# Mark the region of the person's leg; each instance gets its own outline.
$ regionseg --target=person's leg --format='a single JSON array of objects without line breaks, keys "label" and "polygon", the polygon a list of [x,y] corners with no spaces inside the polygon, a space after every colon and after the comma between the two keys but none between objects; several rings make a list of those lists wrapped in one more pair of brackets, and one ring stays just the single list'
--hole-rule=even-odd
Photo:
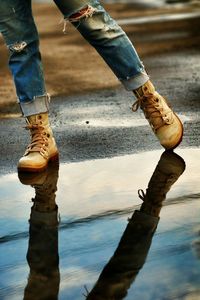
[{"label": "person's leg", "polygon": [[127,90],[133,91],[137,99],[137,104],[133,107],[133,111],[140,106],[149,122],[154,132],[160,141],[161,144],[167,149],[175,148],[180,142],[182,138],[183,130],[181,122],[169,107],[165,99],[156,92],[135,49],[126,34],[118,24],[111,17],[100,4],[98,0],[78,0],[74,1],[70,0],[54,0],[54,1],[64,16],[65,19],[70,21],[90,44],[95,48]]},{"label": "person's leg", "polygon": [[57,150],[48,121],[48,114],[49,98],[46,92],[42,67],[41,58],[39,50],[39,43],[38,34],[32,15],[31,4],[31,0],[0,0],[0,31],[2,34],[10,54],[9,61],[9,66],[12,73],[20,106],[24,117],[26,118],[27,126],[31,131],[32,141],[25,153],[24,157],[21,158],[18,167],[19,169],[29,171],[35,171],[40,170],[46,167],[48,160],[57,154]]},{"label": "person's leg", "polygon": [[114,73],[126,88],[131,91],[139,87],[149,80],[149,78],[137,53],[130,40],[120,26],[111,17],[105,10],[97,0],[79,0],[75,1],[71,0],[54,0],[54,1],[63,14],[65,19],[70,21],[77,29],[81,34],[97,51],[109,66]]}]

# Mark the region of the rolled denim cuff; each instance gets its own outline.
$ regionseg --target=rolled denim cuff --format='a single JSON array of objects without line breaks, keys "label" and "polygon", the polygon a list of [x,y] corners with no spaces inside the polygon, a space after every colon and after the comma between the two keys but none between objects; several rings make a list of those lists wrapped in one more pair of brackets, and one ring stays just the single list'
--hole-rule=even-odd
[{"label": "rolled denim cuff", "polygon": [[39,114],[41,113],[45,113],[49,111],[49,107],[50,97],[47,93],[46,95],[39,96],[35,96],[32,100],[25,102],[20,102],[19,104],[22,111],[23,116],[26,117],[33,115]]},{"label": "rolled denim cuff", "polygon": [[145,84],[149,79],[149,78],[148,74],[144,71],[132,77],[124,79],[119,79],[124,86],[126,90],[131,91],[135,90]]}]

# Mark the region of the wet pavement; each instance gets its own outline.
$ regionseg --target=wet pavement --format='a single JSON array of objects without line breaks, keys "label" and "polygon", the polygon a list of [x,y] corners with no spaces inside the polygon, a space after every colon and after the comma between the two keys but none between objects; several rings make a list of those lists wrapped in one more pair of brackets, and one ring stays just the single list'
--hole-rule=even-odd
[{"label": "wet pavement", "polygon": [[[21,129],[22,136],[16,136],[15,127],[17,123],[23,125],[23,120],[14,118],[1,119],[1,128],[7,128],[12,137],[9,141],[5,136],[2,148],[8,146],[7,151],[1,160],[2,164],[0,182],[0,207],[1,211],[0,226],[0,250],[1,254],[0,265],[0,299],[6,300],[23,299],[58,299],[67,299],[71,300],[92,299],[142,299],[147,300],[200,299],[200,264],[199,240],[200,224],[199,183],[200,179],[199,166],[200,153],[199,146],[199,104],[197,100],[197,85],[193,85],[191,103],[187,103],[187,93],[180,100],[178,92],[174,103],[177,112],[184,122],[185,131],[182,144],[176,151],[185,161],[186,169],[182,159],[172,159],[172,169],[162,181],[157,180],[153,187],[162,185],[165,193],[171,187],[166,200],[157,193],[155,197],[163,205],[157,230],[153,233],[158,221],[151,218],[140,224],[134,211],[139,209],[142,202],[137,193],[138,189],[146,189],[162,153],[162,149],[146,124],[141,113],[132,114],[124,100],[126,95],[131,106],[132,98],[121,89],[111,91],[107,90],[88,98],[83,96],[80,106],[79,97],[70,97],[64,107],[62,99],[57,99],[53,104],[52,122],[61,152],[59,175],[56,165],[40,175],[18,177],[16,170],[17,158],[22,151],[28,135]],[[132,223],[137,225],[129,226],[119,246],[118,245],[127,225]],[[165,165],[169,166],[169,161],[163,165],[159,174],[165,173]],[[199,55],[189,51],[194,60]],[[102,298],[95,298],[94,293],[100,294]],[[176,173],[176,162],[179,168]],[[149,225],[143,229],[144,223]],[[55,200],[58,206],[58,212],[55,204]],[[133,216],[132,221],[126,221]],[[89,98],[91,102],[88,109]],[[50,298],[49,293],[55,297]]]},{"label": "wet pavement", "polygon": [[[58,299],[68,299],[72,300],[87,299],[193,299],[200,300],[200,253],[199,249],[200,237],[200,206],[199,202],[200,192],[199,186],[200,176],[198,164],[200,157],[200,150],[196,148],[180,149],[176,151],[178,155],[157,150],[107,159],[61,164],[51,164],[47,170],[39,174],[28,175],[13,173],[1,176],[0,185],[2,200],[0,204],[1,214],[0,222],[1,240],[1,260],[0,265],[1,299]],[[141,198],[145,197],[147,185],[147,194],[153,209],[159,213],[161,206],[160,219],[140,212],[134,213],[135,210],[139,210],[142,201],[138,196],[138,189],[143,189],[144,194],[140,191]]]},{"label": "wet pavement", "polygon": [[[176,300],[200,300],[200,294],[200,173],[199,169],[200,151],[200,135],[199,75],[200,59],[198,26],[194,30],[176,29],[163,32],[156,29],[153,35],[135,33],[134,37],[135,41],[140,40],[140,49],[144,54],[144,62],[158,90],[169,99],[173,107],[184,123],[184,134],[182,143],[177,149],[175,154],[163,152],[141,112],[132,113],[130,108],[134,100],[132,95],[120,87],[74,96],[53,98],[51,104],[51,121],[60,152],[60,165],[53,164],[43,173],[30,175],[17,174],[16,169],[17,162],[28,141],[28,134],[23,128],[24,120],[20,118],[19,110],[10,107],[8,114],[2,112],[0,120],[0,136],[1,140],[0,155],[0,254],[0,299],[5,300],[45,300],[56,299],[67,300],[95,299]],[[147,207],[149,213],[139,212],[144,199],[149,199]],[[156,46],[147,47],[152,41],[156,41]],[[147,48],[151,55],[145,52]]]},{"label": "wet pavement", "polygon": [[[60,152],[60,159],[62,163],[69,162],[74,162],[125,155],[153,150],[160,149],[160,145],[150,128],[141,111],[133,113],[130,108],[135,100],[132,94],[121,87],[113,89],[99,91],[95,93],[52,99],[51,106],[51,121],[52,125]],[[194,147],[199,147],[200,143],[200,117],[199,94],[200,88],[199,79],[200,53],[198,48],[196,49],[187,49],[180,52],[170,52],[166,54],[160,54],[145,60],[146,65],[151,74],[151,78],[161,93],[169,99],[173,107],[184,123],[184,134],[181,148]],[[9,114],[0,119],[0,125],[1,129],[0,136],[2,141],[0,151],[0,162],[1,174],[12,173],[16,171],[16,166],[19,158],[24,151],[25,146],[29,141],[29,137],[26,130],[22,127],[25,125],[24,120],[15,114],[13,116]]]},{"label": "wet pavement", "polygon": [[[129,108],[133,102],[133,96],[120,88],[107,90],[82,96],[53,99],[52,104],[51,120],[60,151],[59,179],[58,168],[54,166],[45,172],[34,176],[22,176],[18,179],[16,168],[18,158],[23,151],[28,139],[26,130],[19,128],[25,124],[17,115],[9,115],[0,120],[1,130],[1,148],[0,207],[1,211],[0,226],[0,283],[0,300],[29,299],[67,299],[72,300],[91,299],[170,300],[174,299],[195,300],[200,299],[200,261],[199,240],[200,224],[199,183],[200,179],[199,166],[200,153],[199,141],[199,50],[189,49],[179,53],[173,52],[146,60],[154,80],[164,94],[168,94],[173,101],[173,106],[184,123],[185,130],[182,145],[175,151],[185,160],[186,168],[181,158],[173,157],[161,164],[158,175],[165,174],[162,181],[159,175],[152,188],[152,175],[163,151],[140,112],[133,114]],[[158,209],[163,204],[159,220],[143,213],[133,213],[139,209],[142,202],[137,193],[138,189],[145,189],[151,181],[151,192],[159,202]],[[166,200],[155,188],[160,186],[164,194],[171,188]],[[170,164],[173,170],[165,172]],[[15,135],[17,125],[19,134]]]}]

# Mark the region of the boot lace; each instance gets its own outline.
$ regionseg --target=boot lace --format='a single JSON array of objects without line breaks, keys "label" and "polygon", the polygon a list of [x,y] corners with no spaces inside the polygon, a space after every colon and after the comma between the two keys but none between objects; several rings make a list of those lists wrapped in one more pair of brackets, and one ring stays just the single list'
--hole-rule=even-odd
[{"label": "boot lace", "polygon": [[138,192],[138,196],[144,203],[146,200],[149,201],[149,194],[147,197],[147,192],[151,195],[153,199],[150,201],[152,205],[158,205],[165,199],[166,195],[170,188],[177,179],[177,175],[172,173],[167,175],[162,174],[162,173],[157,171],[157,176],[153,175],[155,176],[154,180],[151,181],[151,185],[149,185],[145,193],[143,189],[139,189]]},{"label": "boot lace", "polygon": [[135,112],[137,111],[139,107],[142,109],[146,118],[149,122],[151,127],[155,133],[158,129],[164,125],[168,124],[169,125],[173,123],[173,114],[171,109],[170,108],[166,109],[164,109],[162,101],[166,101],[165,99],[158,95],[149,93],[142,96],[137,99],[136,101],[132,106],[132,111]]},{"label": "boot lace", "polygon": [[27,155],[32,152],[39,152],[44,158],[48,158],[48,148],[47,150],[48,144],[48,139],[49,135],[46,131],[44,127],[44,126],[37,124],[29,124],[25,126],[26,129],[31,131],[31,135],[32,139],[30,144],[28,146],[24,155]]}]

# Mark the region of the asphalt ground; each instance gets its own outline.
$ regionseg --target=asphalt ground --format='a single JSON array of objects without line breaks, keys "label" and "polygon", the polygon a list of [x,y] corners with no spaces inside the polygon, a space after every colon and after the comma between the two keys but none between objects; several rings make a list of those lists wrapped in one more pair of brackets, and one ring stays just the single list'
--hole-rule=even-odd
[{"label": "asphalt ground", "polygon": [[[70,162],[117,156],[127,154],[143,151],[159,149],[160,145],[143,116],[142,112],[133,113],[130,108],[132,104],[135,100],[132,93],[126,91],[120,86],[119,88],[103,90],[89,94],[52,99],[51,106],[51,121],[54,133],[60,152],[60,158],[61,162]],[[161,93],[169,99],[174,109],[178,114],[184,123],[184,134],[182,144],[178,147],[198,147],[200,143],[199,130],[200,132],[200,104],[199,99],[200,84],[199,79],[200,57],[199,49],[191,49],[159,55],[155,57],[144,60],[153,81]],[[29,134],[23,127],[25,124],[23,118],[16,117],[0,119],[1,136],[0,161],[1,174],[15,171],[18,160],[23,153],[25,146],[29,141]]]}]

